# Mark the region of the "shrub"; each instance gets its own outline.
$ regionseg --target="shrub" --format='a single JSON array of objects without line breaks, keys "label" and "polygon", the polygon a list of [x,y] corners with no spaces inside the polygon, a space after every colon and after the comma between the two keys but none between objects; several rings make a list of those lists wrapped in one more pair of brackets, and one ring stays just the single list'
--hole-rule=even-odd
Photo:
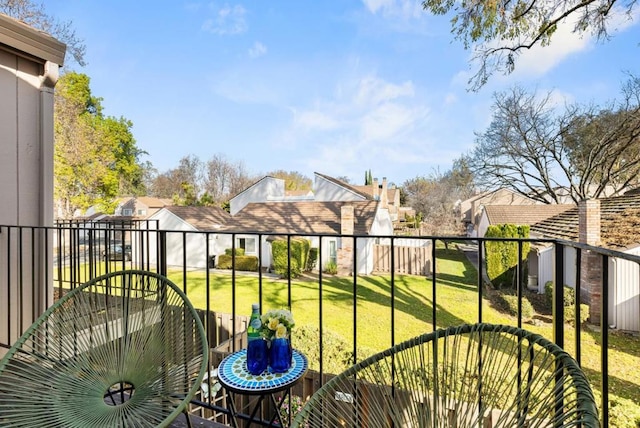
[{"label": "shrub", "polygon": [[[250,271],[257,272],[259,269],[259,261],[257,256],[235,256],[235,266],[236,270],[243,271]],[[231,255],[224,254],[219,256],[217,262],[217,268],[222,269],[232,269],[233,263]]]},{"label": "shrub", "polygon": [[338,270],[336,262],[330,261],[325,264],[324,271],[325,273],[334,275],[337,274]]},{"label": "shrub", "polygon": [[234,251],[237,256],[244,256],[245,254],[245,249],[243,248],[235,248],[235,252],[233,248],[228,248],[226,249],[225,250],[225,255],[230,256],[231,256],[233,251]]},{"label": "shrub", "polygon": [[[484,245],[486,254],[487,274],[491,282],[496,288],[511,287],[515,285],[517,276],[518,256],[518,250],[519,246],[518,242],[498,241],[486,241]],[[492,225],[488,227],[485,237],[511,238],[525,238],[529,237],[529,226],[518,226],[511,224],[504,224],[502,225]],[[530,243],[526,242],[522,244],[522,260],[523,262],[527,259],[530,248]],[[526,279],[526,263],[523,263],[523,275]]]},{"label": "shrub", "polygon": [[[575,325],[575,290],[572,288],[565,285],[563,290],[564,312],[564,318],[567,323]],[[552,309],[553,291],[554,281],[546,281],[544,289],[545,297],[545,301],[550,311]],[[589,317],[589,305],[584,304],[580,304],[580,322],[581,324],[587,321]]]},{"label": "shrub", "polygon": [[[565,322],[575,326],[575,309],[574,304],[570,306],[564,306],[564,316]],[[580,304],[580,324],[584,323],[588,320],[590,313],[589,315],[590,310],[589,305],[585,304]]]},{"label": "shrub", "polygon": [[[563,293],[564,295],[563,300],[564,298],[564,306],[573,306],[575,303],[575,290],[565,284]],[[552,308],[553,291],[554,281],[547,281],[545,284],[544,291],[547,303],[549,308]]]},{"label": "shrub", "polygon": [[[518,298],[516,295],[506,294],[500,294],[499,299],[503,307],[510,315],[517,316],[518,314]],[[526,297],[522,297],[522,319],[527,320],[532,318],[535,313],[533,307],[529,301]]]},{"label": "shrub", "polygon": [[290,267],[287,261],[287,257],[288,253],[287,249],[288,241],[284,239],[277,239],[271,242],[274,271],[283,278],[288,278],[290,273],[292,278],[298,277],[302,271],[302,267],[306,267],[309,253],[310,244],[307,239],[300,238],[290,239]]},{"label": "shrub", "polygon": [[[609,427],[614,427],[618,428],[627,427],[640,427],[640,406],[629,399],[623,398],[613,394],[609,394]],[[594,396],[596,403],[601,403],[601,393],[592,385]]]},{"label": "shrub", "polygon": [[316,267],[318,258],[318,251],[319,251],[317,247],[311,247],[309,251],[309,255],[308,259],[307,268],[306,270],[309,271],[313,270]]},{"label": "shrub", "polygon": [[[338,334],[324,328],[322,337],[323,353],[323,369],[324,373],[336,374],[340,373],[353,364],[353,345]],[[319,330],[317,327],[308,325],[301,325],[295,327],[292,332],[292,346],[307,357],[309,364],[309,368],[313,370],[319,370],[320,353],[319,348]],[[357,347],[359,361],[375,353],[373,350],[365,347]]]}]

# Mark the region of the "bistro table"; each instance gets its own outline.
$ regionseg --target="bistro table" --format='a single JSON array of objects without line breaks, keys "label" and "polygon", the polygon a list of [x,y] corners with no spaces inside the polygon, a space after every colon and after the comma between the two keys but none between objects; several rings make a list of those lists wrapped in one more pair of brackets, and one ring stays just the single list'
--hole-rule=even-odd
[{"label": "bistro table", "polygon": [[[233,426],[238,428],[238,421],[239,413],[235,407],[233,394],[250,395],[260,396],[248,418],[248,427],[253,422],[263,400],[268,397],[276,410],[269,422],[271,426],[278,420],[280,426],[286,426],[280,416],[280,408],[289,395],[289,388],[299,382],[308,370],[308,361],[304,355],[294,349],[292,356],[292,367],[285,373],[272,373],[270,366],[262,373],[258,375],[251,374],[246,368],[246,348],[229,355],[222,360],[218,367],[218,379],[220,383],[228,392],[227,401]],[[278,403],[274,394],[285,390],[287,391]]]}]

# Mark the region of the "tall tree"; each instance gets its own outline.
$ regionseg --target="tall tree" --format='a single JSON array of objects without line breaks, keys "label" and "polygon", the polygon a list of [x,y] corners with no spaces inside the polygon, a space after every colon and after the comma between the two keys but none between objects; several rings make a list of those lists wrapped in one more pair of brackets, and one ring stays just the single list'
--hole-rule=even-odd
[{"label": "tall tree", "polygon": [[566,193],[576,203],[580,200],[614,194],[637,182],[640,171],[640,159],[638,152],[640,125],[640,80],[633,78],[623,87],[623,100],[603,109],[593,106],[571,105],[558,109],[552,104],[549,93],[542,97],[518,87],[494,95],[493,119],[488,129],[483,134],[478,134],[475,147],[466,159],[479,187],[488,188],[505,187],[544,203],[561,202]]},{"label": "tall tree", "polygon": [[285,180],[285,188],[288,190],[312,190],[312,181],[311,179],[296,171],[291,171],[278,170],[267,173],[269,176]]},{"label": "tall tree", "polygon": [[248,173],[242,162],[233,162],[229,160],[222,154],[216,154],[209,159],[206,164],[204,180],[204,190],[216,204],[220,205],[227,201],[233,196],[239,193],[255,181],[257,179]]},{"label": "tall tree", "polygon": [[473,178],[463,159],[456,161],[451,170],[444,173],[437,170],[428,176],[421,176],[405,181],[401,189],[405,195],[407,204],[416,210],[423,223],[423,231],[430,234],[455,235],[463,232],[456,208],[458,201],[466,199],[473,193]]},{"label": "tall tree", "polygon": [[536,45],[545,46],[551,44],[554,35],[560,26],[571,26],[572,31],[581,35],[588,33],[593,34],[601,41],[609,38],[609,25],[616,20],[613,15],[625,13],[630,17],[637,4],[637,0],[507,0],[481,1],[424,0],[422,4],[427,11],[437,15],[444,15],[453,12],[451,26],[454,37],[462,41],[466,49],[473,49],[473,61],[479,62],[479,69],[469,82],[473,90],[484,85],[492,74],[497,71],[506,74],[513,72],[518,57],[523,51]]},{"label": "tall tree", "polygon": [[0,0],[0,12],[12,17],[20,20],[31,26],[49,34],[61,41],[67,45],[67,51],[80,66],[86,65],[84,59],[86,47],[82,39],[77,36],[73,27],[72,21],[61,21],[47,14],[42,4],[29,0]]},{"label": "tall tree", "polygon": [[139,163],[139,156],[144,153],[138,149],[131,132],[131,122],[123,118],[105,117],[102,113],[101,99],[91,95],[89,76],[77,73],[67,73],[58,80],[54,106],[54,195],[58,208],[57,212],[64,218],[71,218],[77,210],[83,211],[93,205],[100,205],[103,211],[112,212],[115,207],[115,199],[121,191],[135,193],[141,184],[142,169]]}]

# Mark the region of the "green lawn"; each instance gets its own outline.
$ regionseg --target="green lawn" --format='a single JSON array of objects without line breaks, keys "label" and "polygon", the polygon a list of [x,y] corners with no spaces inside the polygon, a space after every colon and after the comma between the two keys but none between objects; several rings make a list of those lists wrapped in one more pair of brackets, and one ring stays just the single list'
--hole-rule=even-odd
[{"label": "green lawn", "polygon": [[[292,311],[298,328],[304,325],[318,327],[320,320],[320,301],[322,305],[322,319],[324,331],[339,335],[349,344],[353,343],[354,294],[356,303],[358,359],[364,358],[370,353],[390,347],[392,343],[391,320],[394,315],[395,343],[432,330],[433,296],[433,283],[430,277],[395,275],[394,306],[392,311],[390,276],[337,277],[325,275],[320,285],[317,277],[291,280]],[[478,322],[477,272],[461,253],[454,249],[448,250],[440,249],[438,253],[436,306],[438,327]],[[635,416],[640,423],[640,337],[614,332],[610,334],[609,364],[610,408],[611,426],[640,426],[632,421]],[[219,312],[232,313],[232,277],[230,273],[213,273],[209,275],[208,294],[205,271],[191,271],[186,274],[187,294],[196,308]],[[594,328],[585,328],[581,339],[582,365],[596,391],[600,389],[601,376],[600,359],[600,335]],[[257,277],[238,273],[235,279],[235,312],[249,316],[252,302],[258,302],[259,288]],[[288,280],[262,277],[263,310],[286,307],[288,298]],[[499,311],[485,295],[482,302],[483,322],[516,325],[516,319]],[[524,328],[552,339],[552,325],[548,322],[540,325],[524,324]],[[565,349],[574,356],[574,328],[567,325],[565,332]],[[184,287],[183,275],[181,271],[169,271],[169,277],[179,286]]]}]

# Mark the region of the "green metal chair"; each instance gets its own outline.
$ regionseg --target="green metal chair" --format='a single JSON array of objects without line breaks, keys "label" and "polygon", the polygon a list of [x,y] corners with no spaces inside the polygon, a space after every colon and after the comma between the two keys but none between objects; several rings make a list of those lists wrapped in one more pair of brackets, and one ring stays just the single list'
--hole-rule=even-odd
[{"label": "green metal chair", "polygon": [[190,426],[187,411],[189,402],[200,386],[208,361],[207,342],[202,324],[195,310],[183,292],[165,277],[151,272],[130,270],[111,273],[94,279],[69,292],[48,309],[19,339],[0,362],[0,427],[164,427],[183,412]]},{"label": "green metal chair", "polygon": [[443,329],[414,338],[368,358],[330,380],[312,396],[292,424],[297,427],[483,427],[566,427],[570,426],[599,427],[594,398],[588,381],[574,359],[556,345],[540,336],[514,327],[485,324],[475,324]]}]

